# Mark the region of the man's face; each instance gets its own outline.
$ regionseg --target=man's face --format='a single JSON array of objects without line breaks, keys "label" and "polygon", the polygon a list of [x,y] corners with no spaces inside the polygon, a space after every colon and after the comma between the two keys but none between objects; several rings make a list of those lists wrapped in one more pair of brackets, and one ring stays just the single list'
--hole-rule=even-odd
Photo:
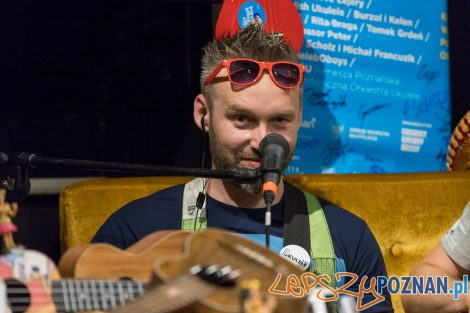
[{"label": "man's face", "polygon": [[[253,85],[243,88],[231,85],[229,81],[220,82],[213,85],[209,116],[209,134],[213,168],[218,169],[232,170],[236,168],[259,168],[261,162],[258,148],[261,141],[265,136],[271,133],[278,133],[286,138],[290,147],[288,161],[284,163],[285,168],[292,157],[295,147],[301,120],[300,88],[290,89],[282,89],[275,85],[268,74],[264,73],[261,79]],[[245,185],[241,188],[251,195],[260,192],[260,183],[253,185]],[[217,76],[227,76],[224,70]]]}]

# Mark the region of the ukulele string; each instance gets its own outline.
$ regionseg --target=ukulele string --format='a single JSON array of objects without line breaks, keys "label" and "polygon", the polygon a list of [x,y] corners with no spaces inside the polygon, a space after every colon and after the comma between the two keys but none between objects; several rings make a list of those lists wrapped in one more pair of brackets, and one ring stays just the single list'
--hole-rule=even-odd
[{"label": "ukulele string", "polygon": [[[143,294],[142,287],[134,285],[125,292],[116,291],[116,290],[104,292],[100,290],[103,295],[99,300],[96,295],[85,292],[69,292],[75,288],[68,288],[67,297],[70,297],[69,301],[62,300],[64,297],[64,292],[62,288],[58,287],[52,287],[52,295],[45,293],[45,288],[33,287],[26,290],[25,288],[8,288],[8,292],[15,295],[8,298],[8,303],[14,307],[10,309],[12,313],[23,312],[30,307],[32,301],[31,294],[35,294],[34,299],[34,306],[41,306],[54,304],[58,307],[63,308],[67,303],[70,307],[74,301],[74,305],[79,307],[78,300],[87,309],[87,302],[92,306],[94,306],[90,303],[98,303],[98,309],[108,306],[112,308],[122,305],[134,299],[134,295],[139,296]],[[61,295],[60,299],[59,299],[53,295]],[[91,308],[91,310],[96,310],[97,308]],[[108,303],[109,302],[113,302],[116,304]]]}]

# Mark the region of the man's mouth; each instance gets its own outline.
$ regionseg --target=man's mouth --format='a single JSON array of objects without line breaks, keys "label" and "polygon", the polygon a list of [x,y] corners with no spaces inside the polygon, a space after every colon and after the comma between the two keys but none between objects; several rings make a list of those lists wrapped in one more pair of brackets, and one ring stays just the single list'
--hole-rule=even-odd
[{"label": "man's mouth", "polygon": [[261,160],[258,158],[242,158],[241,160],[241,164],[249,168],[259,168],[261,164]]}]

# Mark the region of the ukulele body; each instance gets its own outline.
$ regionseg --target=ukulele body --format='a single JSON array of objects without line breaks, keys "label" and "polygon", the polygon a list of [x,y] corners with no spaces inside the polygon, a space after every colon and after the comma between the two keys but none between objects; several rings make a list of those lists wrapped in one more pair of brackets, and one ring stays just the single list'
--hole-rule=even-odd
[{"label": "ukulele body", "polygon": [[180,254],[183,250],[184,242],[190,233],[186,231],[169,231],[165,230],[150,234],[125,250],[119,249],[109,244],[102,243],[86,244],[74,246],[64,253],[59,263],[59,270],[63,277],[71,277],[81,279],[87,278],[100,279],[130,279],[136,281],[149,282],[152,276],[152,266],[155,260],[160,257],[175,254]]},{"label": "ukulele body", "polygon": [[[267,294],[268,290],[275,281],[278,274],[282,274],[282,278],[277,287],[278,290],[285,290],[287,277],[291,274],[295,274],[299,279],[303,272],[290,262],[271,251],[239,235],[219,230],[208,230],[202,232],[192,233],[185,242],[184,251],[181,255],[170,255],[157,259],[153,267],[154,276],[152,284],[157,286],[168,282],[197,265],[203,265],[208,266],[216,264],[222,267],[228,265],[234,270],[240,269],[240,276],[235,279],[235,288],[226,288],[220,287],[211,295],[192,305],[195,312],[209,312],[213,313],[230,312],[242,312],[241,301],[243,281],[259,281],[259,291]],[[277,308],[275,312],[305,312],[307,297],[300,297],[277,295],[272,295],[276,298]]]},{"label": "ukulele body", "polygon": [[18,312],[33,313],[52,313],[57,311],[51,296],[51,284],[53,280],[58,280],[60,276],[54,263],[46,256],[39,252],[18,247],[11,249],[7,255],[0,256],[0,277],[5,285],[5,293],[0,295],[7,306],[5,312],[9,312],[14,313]]}]

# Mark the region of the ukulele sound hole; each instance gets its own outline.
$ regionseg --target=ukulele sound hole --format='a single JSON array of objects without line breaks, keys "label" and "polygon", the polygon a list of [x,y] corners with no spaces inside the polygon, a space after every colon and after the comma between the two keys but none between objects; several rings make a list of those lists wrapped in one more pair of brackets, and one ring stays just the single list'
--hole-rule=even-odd
[{"label": "ukulele sound hole", "polygon": [[8,305],[13,313],[22,313],[26,311],[29,307],[31,303],[31,297],[27,288],[21,281],[10,279],[5,281],[7,288],[7,299]]}]

